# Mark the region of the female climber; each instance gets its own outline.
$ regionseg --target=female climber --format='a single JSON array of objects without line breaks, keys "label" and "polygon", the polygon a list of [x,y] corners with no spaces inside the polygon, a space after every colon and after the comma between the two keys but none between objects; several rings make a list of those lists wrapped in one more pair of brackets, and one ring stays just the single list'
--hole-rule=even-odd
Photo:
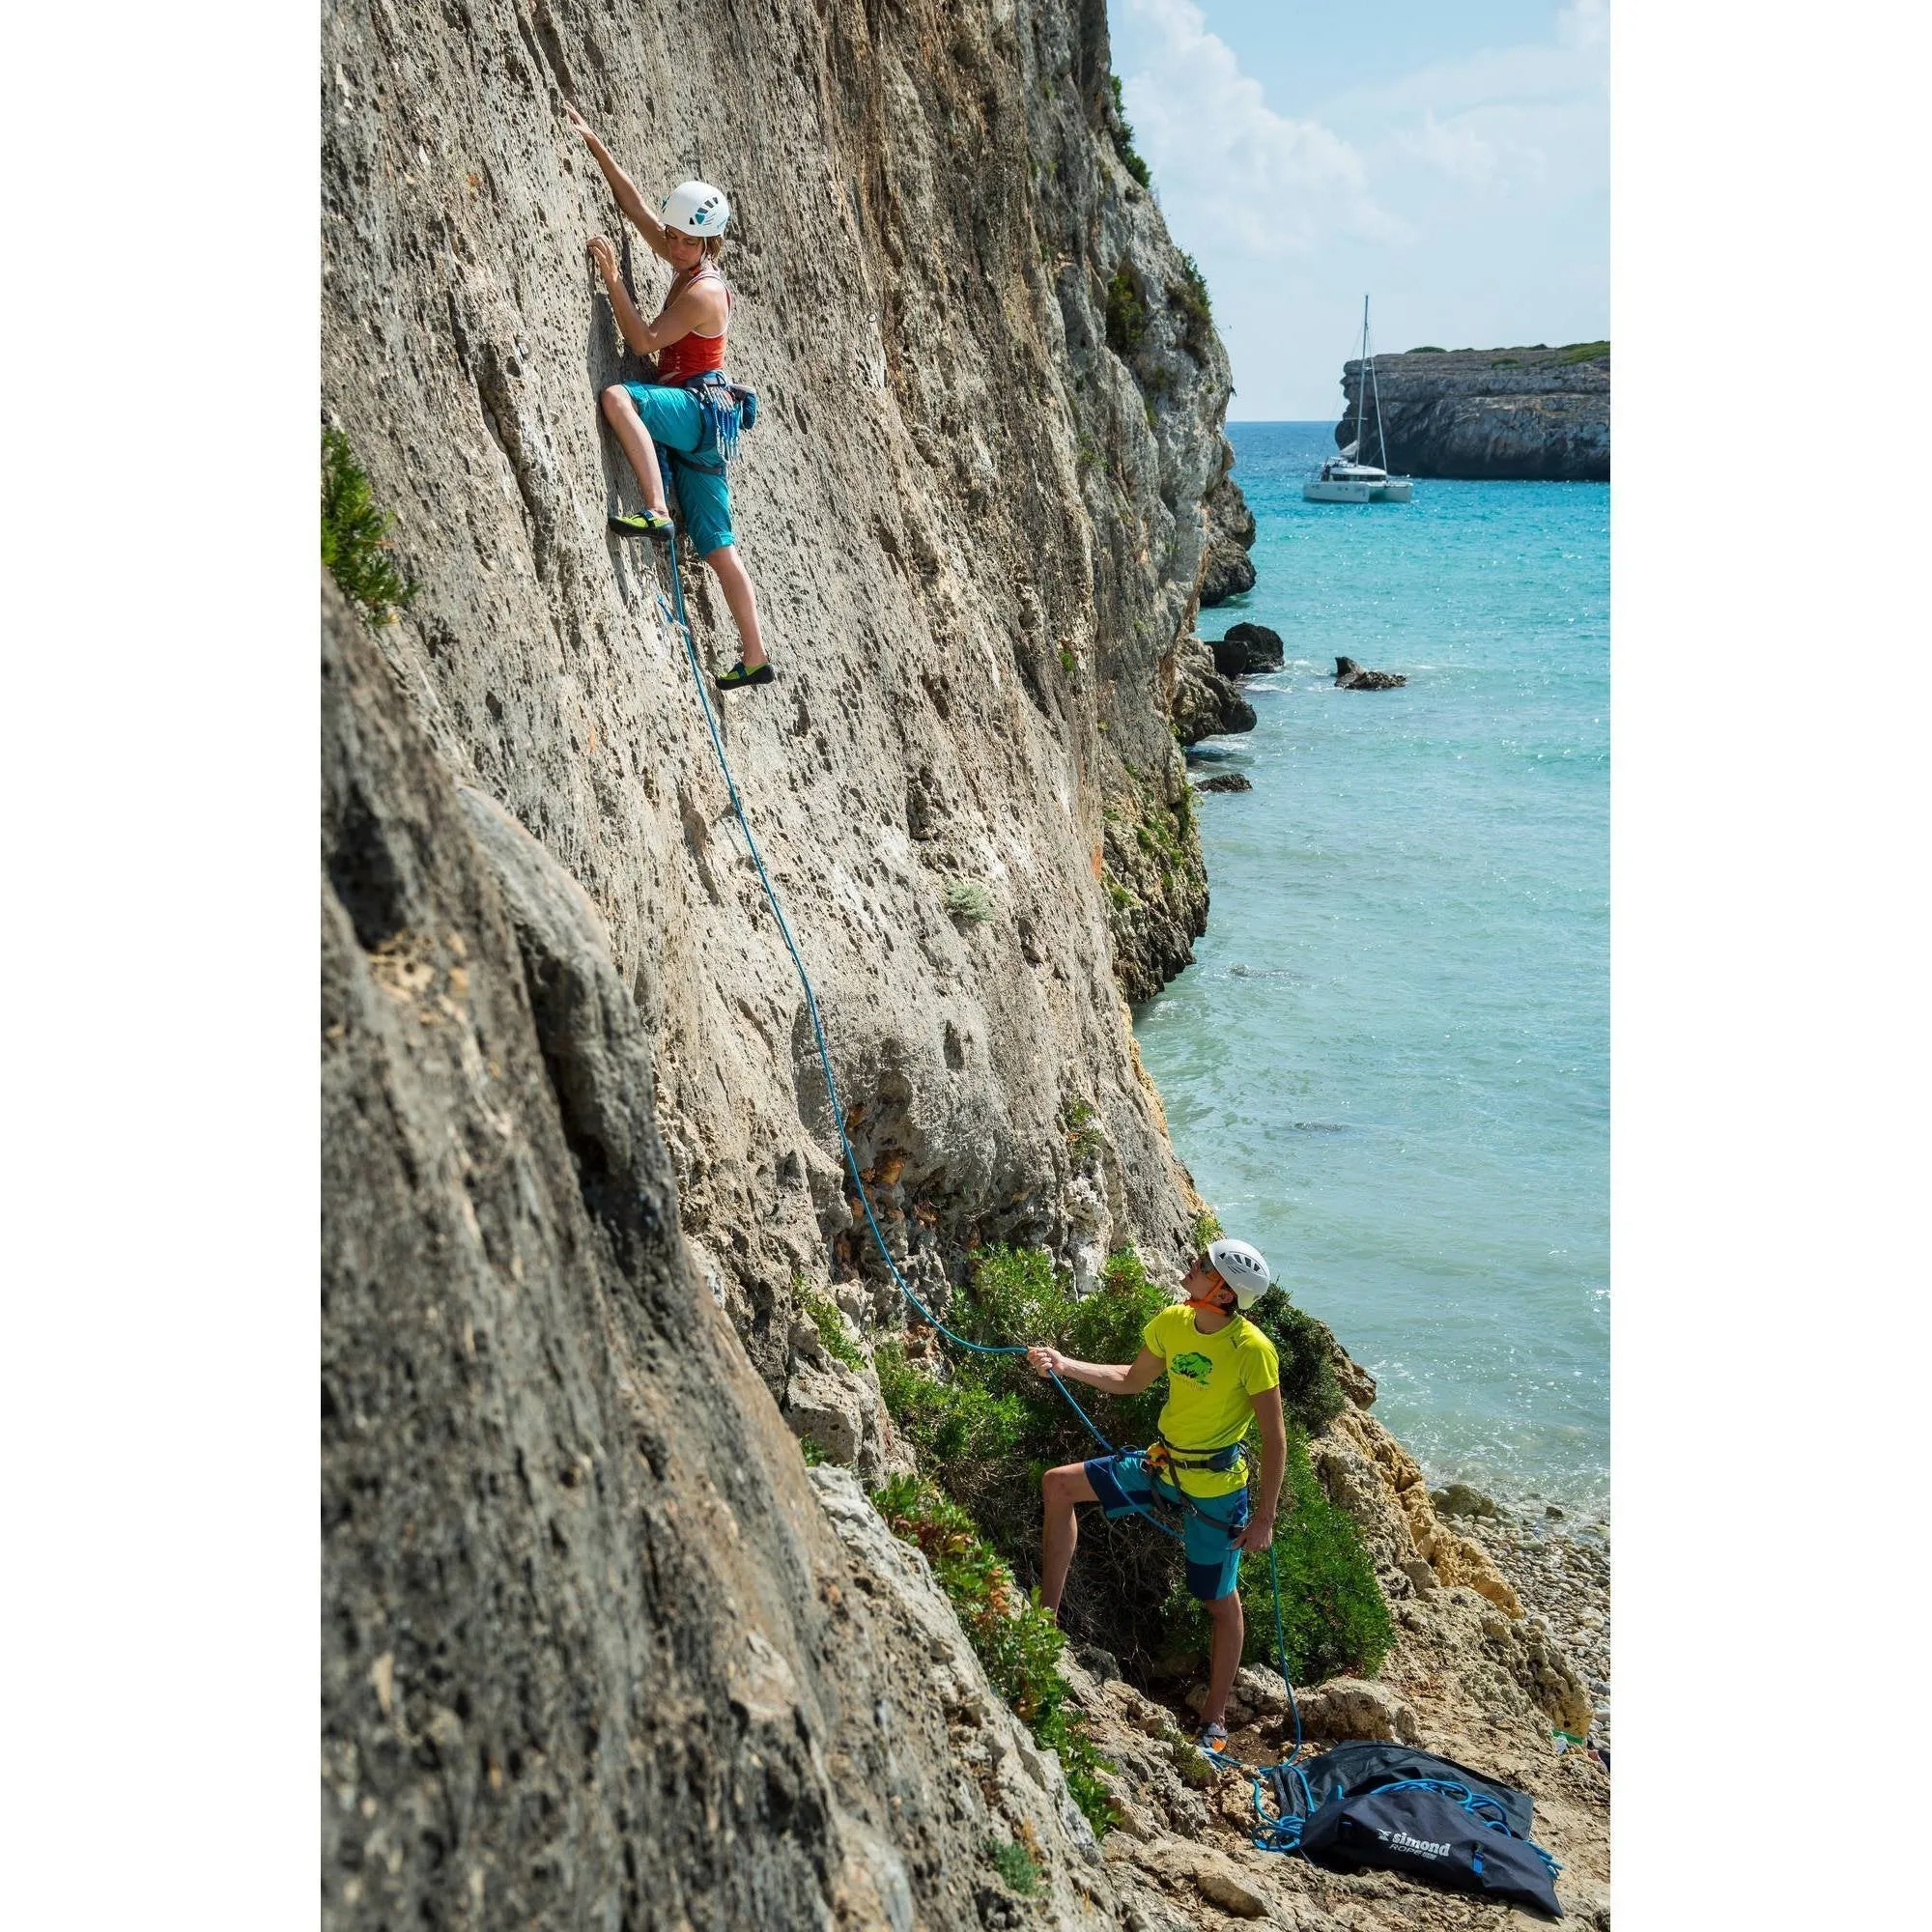
[{"label": "female climber", "polygon": [[600,234],[587,242],[625,339],[639,355],[656,357],[655,382],[611,384],[603,391],[601,406],[638,479],[646,506],[641,516],[611,515],[609,524],[617,530],[667,541],[672,533],[656,444],[672,453],[681,510],[696,548],[718,581],[742,640],[740,661],[714,680],[724,690],[770,684],[775,677],[762,644],[753,587],[735,548],[724,466],[696,454],[716,437],[698,398],[686,384],[694,378],[724,368],[730,298],[716,264],[730,211],[723,192],[698,180],[682,183],[666,197],[657,217],[647,210],[637,188],[576,109],[566,101],[565,112],[596,160],[622,210],[651,248],[676,271],[657,319],[645,323],[623,284],[611,242]]}]

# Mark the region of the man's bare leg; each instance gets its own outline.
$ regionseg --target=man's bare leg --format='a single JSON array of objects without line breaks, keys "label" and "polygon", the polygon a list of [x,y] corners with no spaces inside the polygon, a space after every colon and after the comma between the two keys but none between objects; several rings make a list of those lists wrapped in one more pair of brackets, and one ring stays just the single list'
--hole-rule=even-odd
[{"label": "man's bare leg", "polygon": [[1042,1480],[1044,1513],[1040,1594],[1042,1607],[1057,1613],[1077,1541],[1076,1505],[1097,1499],[1083,1463],[1074,1463],[1048,1470]]},{"label": "man's bare leg", "polygon": [[766,661],[757,614],[754,590],[733,545],[724,545],[705,554],[703,560],[716,577],[734,620],[741,641],[741,658],[748,670],[754,670]]},{"label": "man's bare leg", "polygon": [[1208,1693],[1200,1715],[1203,1726],[1224,1723],[1227,1702],[1244,1643],[1244,1615],[1238,1590],[1205,1605],[1210,1620],[1212,1634],[1211,1638]]}]

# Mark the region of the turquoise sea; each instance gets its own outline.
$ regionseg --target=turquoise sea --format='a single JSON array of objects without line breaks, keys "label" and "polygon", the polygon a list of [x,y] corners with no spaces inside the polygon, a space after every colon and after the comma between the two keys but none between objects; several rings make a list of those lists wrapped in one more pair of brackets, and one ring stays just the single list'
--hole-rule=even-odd
[{"label": "turquoise sea", "polygon": [[[1204,637],[1246,617],[1282,633],[1286,670],[1246,680],[1258,727],[1201,747],[1195,772],[1243,771],[1253,791],[1198,798],[1211,890],[1210,923],[1191,968],[1135,1015],[1143,1056],[1163,1095],[1177,1147],[1230,1233],[1256,1239],[1299,1303],[1327,1321],[1381,1384],[1377,1412],[1437,1478],[1606,1511],[1608,1499],[1608,485],[1418,481],[1411,505],[1326,506],[1300,500],[1302,476],[1334,446],[1329,424],[1230,424],[1238,480],[1258,521],[1255,590],[1201,616]],[[1336,692],[1329,682],[1337,654],[1408,676],[1399,692]]]}]

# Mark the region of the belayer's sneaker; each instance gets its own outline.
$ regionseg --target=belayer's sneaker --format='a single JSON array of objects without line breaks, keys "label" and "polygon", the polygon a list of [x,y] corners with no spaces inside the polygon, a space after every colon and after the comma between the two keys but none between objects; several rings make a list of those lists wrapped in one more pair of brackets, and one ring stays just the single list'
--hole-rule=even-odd
[{"label": "belayer's sneaker", "polygon": [[748,669],[741,660],[725,671],[714,674],[714,681],[720,689],[727,691],[770,684],[775,681],[775,673],[768,660],[753,669]]},{"label": "belayer's sneaker", "polygon": [[609,526],[622,533],[645,536],[657,541],[668,541],[673,531],[672,520],[667,515],[646,509],[636,515],[611,514],[608,519]]}]

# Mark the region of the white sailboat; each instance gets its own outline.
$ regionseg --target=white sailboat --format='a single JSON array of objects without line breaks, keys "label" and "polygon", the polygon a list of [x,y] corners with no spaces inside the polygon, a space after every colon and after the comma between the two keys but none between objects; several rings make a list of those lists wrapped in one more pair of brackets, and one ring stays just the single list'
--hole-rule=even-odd
[{"label": "white sailboat", "polygon": [[[1365,295],[1360,375],[1358,384],[1355,438],[1303,483],[1304,500],[1335,503],[1409,502],[1413,497],[1410,478],[1389,476],[1386,467],[1387,455],[1369,337],[1369,298]],[[1359,459],[1366,455],[1365,432],[1372,405],[1375,441],[1382,460],[1381,468]]]}]

